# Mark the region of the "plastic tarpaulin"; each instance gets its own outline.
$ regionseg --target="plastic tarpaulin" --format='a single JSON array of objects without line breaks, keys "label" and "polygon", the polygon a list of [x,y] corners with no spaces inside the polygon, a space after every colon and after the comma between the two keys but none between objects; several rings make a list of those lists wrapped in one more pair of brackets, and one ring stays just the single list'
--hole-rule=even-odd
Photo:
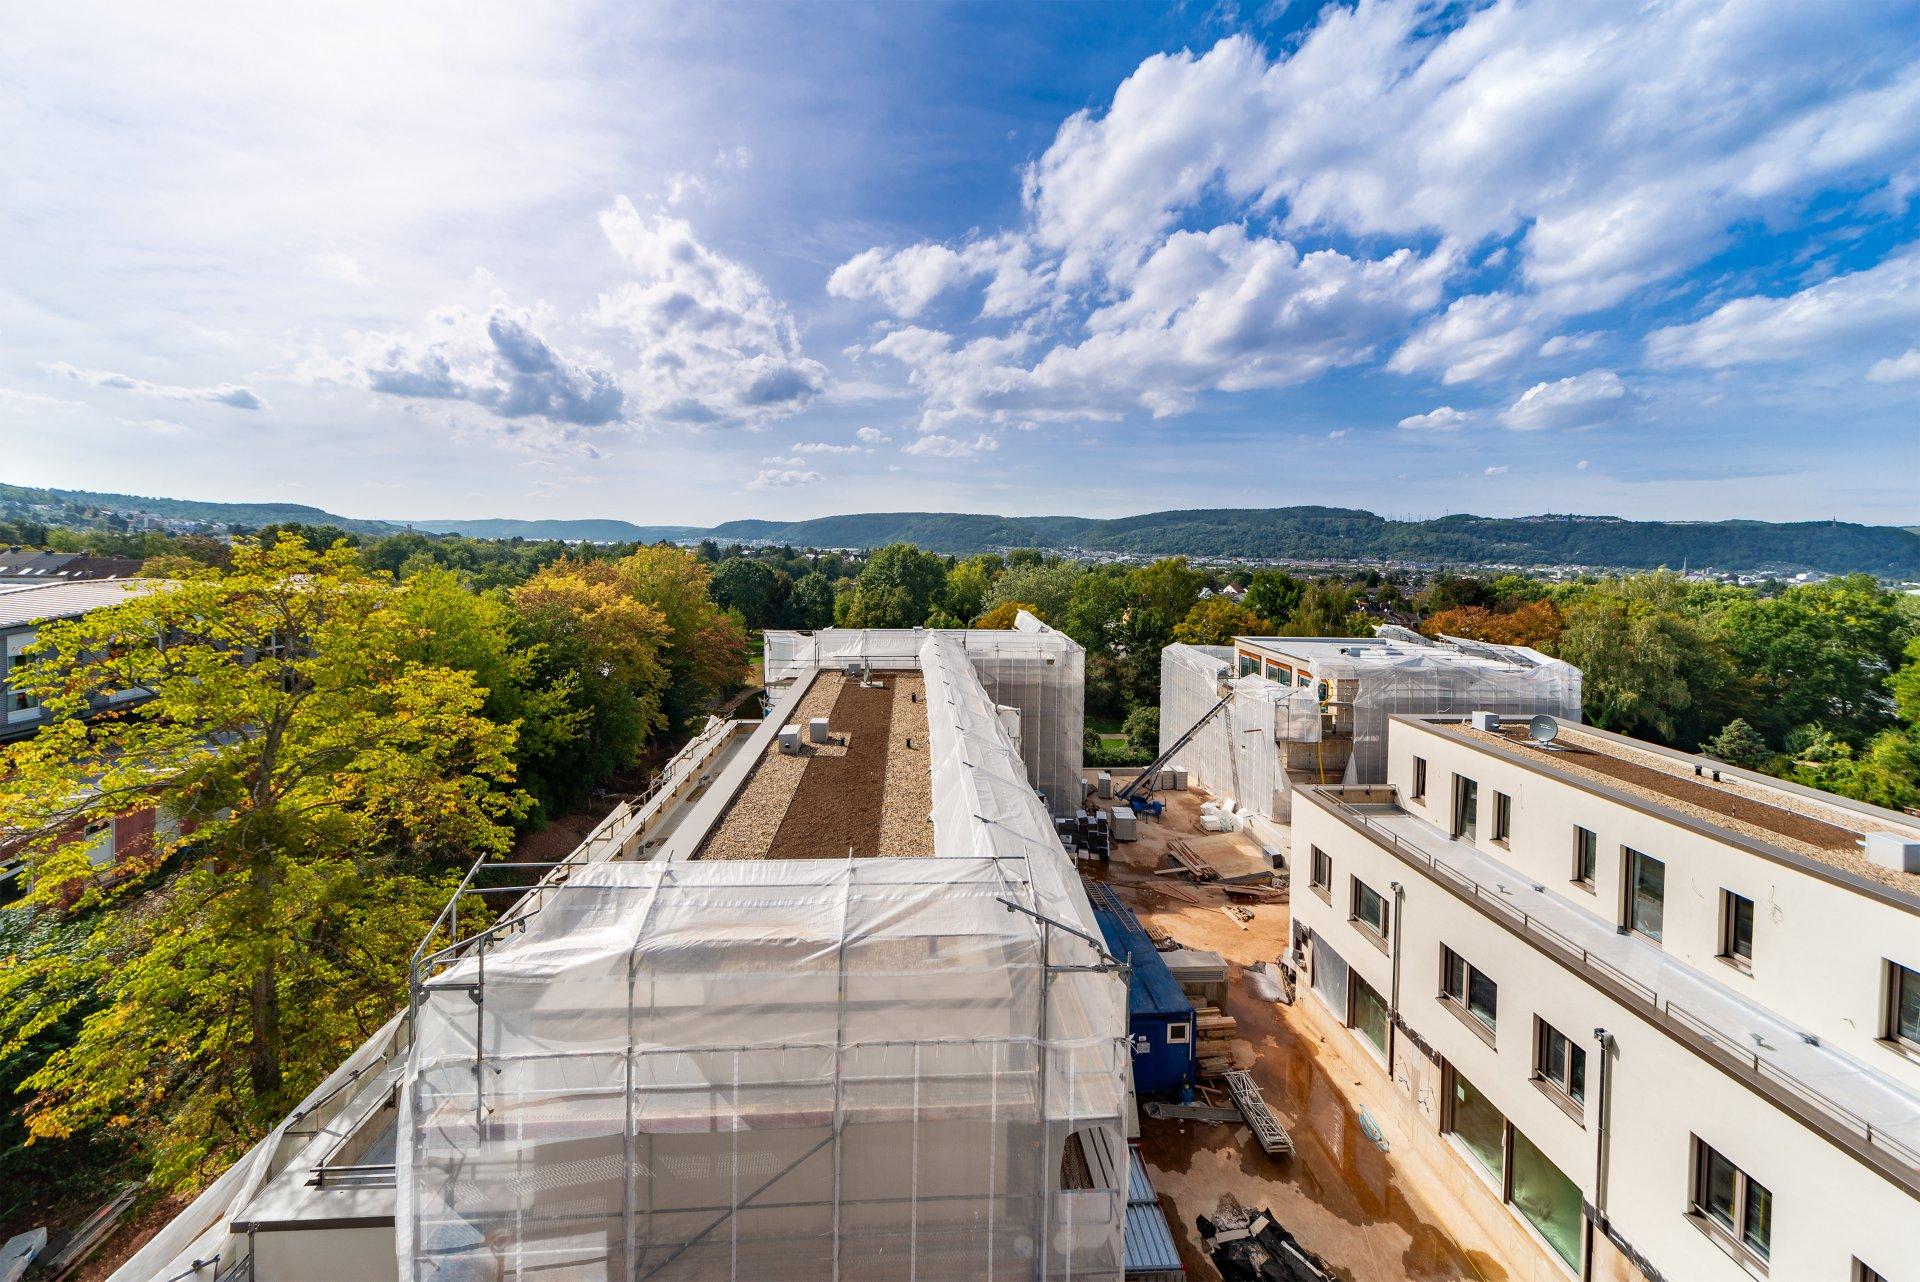
[{"label": "plastic tarpaulin", "polygon": [[1075,1130],[1117,1130],[1124,1083],[1124,988],[1112,974],[1046,970],[1096,961],[1093,950],[1001,902],[1033,902],[1003,858],[608,864],[583,870],[515,935],[432,976],[418,994],[418,1042],[403,1091],[397,1234],[403,1276],[424,1279],[829,1278],[1119,1278],[1123,1191],[1062,1189],[1059,1156]]},{"label": "plastic tarpaulin", "polygon": [[1385,783],[1387,726],[1393,714],[1464,714],[1481,709],[1519,717],[1543,712],[1577,723],[1581,714],[1581,673],[1577,668],[1530,649],[1444,639],[1435,642],[1395,628],[1387,644],[1341,650],[1340,646],[1314,645],[1305,684],[1288,684],[1257,675],[1235,676],[1235,649],[1177,644],[1163,650],[1161,672],[1161,746],[1163,751],[1230,692],[1233,700],[1174,759],[1199,786],[1271,818],[1287,817],[1291,787],[1287,745],[1324,745],[1291,753],[1296,770],[1339,775],[1322,781],[1352,785]]}]

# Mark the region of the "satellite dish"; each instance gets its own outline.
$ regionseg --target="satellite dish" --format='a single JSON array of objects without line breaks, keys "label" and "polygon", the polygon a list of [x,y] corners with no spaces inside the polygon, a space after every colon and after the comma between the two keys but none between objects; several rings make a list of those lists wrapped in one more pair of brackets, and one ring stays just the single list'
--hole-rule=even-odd
[{"label": "satellite dish", "polygon": [[1543,713],[1532,717],[1528,724],[1528,732],[1531,739],[1537,744],[1544,747],[1552,743],[1559,735],[1559,723],[1552,715]]}]

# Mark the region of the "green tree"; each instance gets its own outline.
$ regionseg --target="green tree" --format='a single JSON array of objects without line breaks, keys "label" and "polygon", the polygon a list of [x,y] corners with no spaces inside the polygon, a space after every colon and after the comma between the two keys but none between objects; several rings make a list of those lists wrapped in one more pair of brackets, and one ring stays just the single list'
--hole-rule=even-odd
[{"label": "green tree", "polygon": [[545,568],[511,593],[516,636],[529,653],[537,681],[564,691],[571,716],[563,733],[544,738],[524,759],[524,776],[549,813],[559,813],[583,802],[594,784],[619,771],[632,769],[647,739],[667,726],[665,703],[672,679],[664,654],[671,643],[671,628],[658,608],[633,599],[611,575],[587,576],[578,563],[562,562]]},{"label": "green tree", "polygon": [[816,570],[805,574],[795,580],[787,602],[787,620],[791,626],[805,630],[812,630],[830,627],[834,619],[834,593],[832,584],[825,574]]},{"label": "green tree", "polygon": [[1043,564],[1026,564],[1010,567],[994,582],[987,596],[987,608],[991,608],[1009,602],[1022,602],[1042,621],[1057,625],[1067,614],[1073,588],[1085,572],[1070,562],[1056,561]]},{"label": "green tree", "polygon": [[942,558],[905,543],[894,543],[873,553],[861,571],[846,602],[844,626],[858,628],[906,628],[922,626],[940,598],[946,582],[946,567]]},{"label": "green tree", "polygon": [[616,581],[631,598],[658,611],[668,627],[668,641],[661,651],[670,679],[663,706],[671,726],[678,728],[698,719],[715,697],[742,682],[746,674],[746,638],[740,626],[724,613],[710,595],[711,573],[699,557],[682,549],[663,544],[642,547],[610,566],[594,561],[577,561],[574,573],[591,581]]},{"label": "green tree", "polygon": [[1132,589],[1140,605],[1168,622],[1168,626],[1184,618],[1206,585],[1206,576],[1190,567],[1185,557],[1171,557],[1157,560],[1132,572],[1129,577]]},{"label": "green tree", "polygon": [[[368,573],[345,544],[317,553],[293,537],[235,544],[231,565],[42,629],[18,681],[53,718],[34,738],[11,747],[0,792],[0,827],[19,832],[34,906],[96,903],[103,895],[76,826],[150,804],[171,822],[148,850],[122,861],[123,887],[150,891],[138,911],[104,912],[85,947],[38,956],[0,981],[0,1055],[89,1005],[73,1040],[28,1077],[30,1132],[55,1139],[94,1127],[131,1133],[147,1148],[163,1186],[189,1181],[211,1155],[248,1143],[395,1007],[409,935],[422,934],[449,882],[434,869],[505,849],[520,797],[512,788],[515,730],[482,716],[485,693],[470,674],[406,657],[418,637],[388,580]],[[99,716],[98,699],[133,690],[148,696]],[[170,857],[178,875],[153,884]]]},{"label": "green tree", "polygon": [[1318,579],[1308,585],[1293,613],[1278,625],[1282,635],[1309,637],[1336,637],[1368,635],[1371,631],[1365,620],[1355,617],[1355,595],[1333,579]]},{"label": "green tree", "polygon": [[1129,712],[1122,725],[1122,731],[1127,737],[1130,746],[1136,754],[1146,754],[1146,759],[1150,761],[1159,751],[1160,711],[1158,707],[1143,705]]},{"label": "green tree", "polygon": [[1864,574],[1794,587],[1769,600],[1744,596],[1729,603],[1720,614],[1719,633],[1733,661],[1755,684],[1760,728],[1777,738],[1793,726],[1818,722],[1857,747],[1894,722],[1895,706],[1887,691],[1887,678],[1898,667],[1909,633],[1893,596]]},{"label": "green tree", "polygon": [[948,571],[943,601],[946,612],[957,619],[970,620],[981,614],[987,606],[987,597],[995,579],[1004,567],[1000,557],[992,555],[980,555],[959,562]]},{"label": "green tree", "polygon": [[1713,737],[1701,745],[1701,750],[1708,755],[1733,765],[1755,770],[1762,769],[1771,762],[1774,754],[1764,738],[1743,718],[1735,718]]},{"label": "green tree", "polygon": [[1305,591],[1307,584],[1295,577],[1275,569],[1263,569],[1254,572],[1248,585],[1242,604],[1258,616],[1270,620],[1284,620],[1292,615]]},{"label": "green tree", "polygon": [[1741,685],[1738,672],[1711,630],[1686,612],[1687,590],[1679,575],[1662,572],[1607,580],[1583,589],[1566,609],[1558,656],[1584,671],[1583,700],[1586,717],[1596,726],[1676,744],[1696,744],[1715,726],[1725,725],[1739,707]]},{"label": "green tree", "polygon": [[1230,644],[1234,637],[1244,635],[1271,635],[1273,624],[1245,606],[1217,596],[1196,603],[1173,631],[1174,640],[1193,645],[1217,646]]},{"label": "green tree", "polygon": [[737,611],[748,627],[759,630],[772,626],[780,578],[777,571],[760,561],[741,557],[731,557],[721,561],[713,571],[710,590],[712,598],[721,608]]}]

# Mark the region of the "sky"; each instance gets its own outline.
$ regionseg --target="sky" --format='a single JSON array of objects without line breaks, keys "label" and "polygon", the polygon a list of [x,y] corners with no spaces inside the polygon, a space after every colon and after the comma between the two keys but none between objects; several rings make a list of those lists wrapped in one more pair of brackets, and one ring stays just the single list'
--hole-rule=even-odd
[{"label": "sky", "polygon": [[1585,512],[1644,518],[1920,522],[1920,2],[1274,3],[1169,5],[92,4],[25,0],[0,15],[0,481],[215,500],[306,502],[346,516],[397,519],[618,517],[649,525],[903,509],[1106,516],[1175,508],[1325,504],[1407,517]]}]

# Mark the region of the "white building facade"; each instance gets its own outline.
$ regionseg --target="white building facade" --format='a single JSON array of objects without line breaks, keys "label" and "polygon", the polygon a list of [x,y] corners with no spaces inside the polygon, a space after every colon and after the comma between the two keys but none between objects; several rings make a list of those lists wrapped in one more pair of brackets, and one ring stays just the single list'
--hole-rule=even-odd
[{"label": "white building facade", "polygon": [[1301,1001],[1316,1002],[1389,1077],[1409,1131],[1460,1172],[1490,1224],[1503,1223],[1539,1246],[1540,1276],[1702,1282],[1749,1277],[1841,1282],[1920,1280],[1920,874],[1898,871],[1898,852],[1920,838],[1913,819],[1582,727],[1566,727],[1551,747],[1448,717],[1394,717],[1384,786],[1298,788],[1291,864],[1295,951],[1305,965]]}]

